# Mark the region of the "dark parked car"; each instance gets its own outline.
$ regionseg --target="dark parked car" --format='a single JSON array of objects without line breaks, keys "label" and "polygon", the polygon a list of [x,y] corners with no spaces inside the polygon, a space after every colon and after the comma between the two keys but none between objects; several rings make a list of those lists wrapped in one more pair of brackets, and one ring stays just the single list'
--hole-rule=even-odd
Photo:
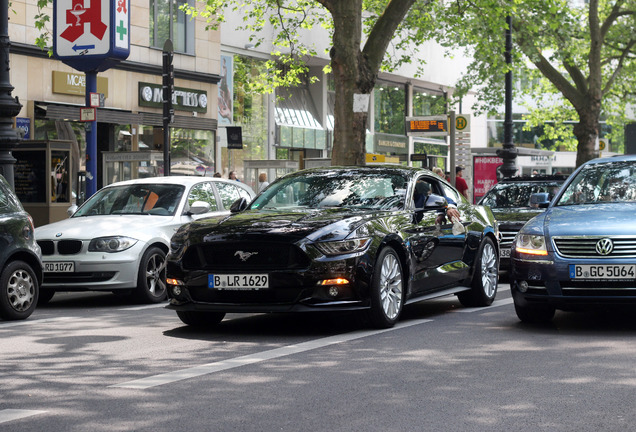
[{"label": "dark parked car", "polygon": [[[317,168],[293,173],[277,180],[249,204],[245,201],[235,203],[233,215],[202,220],[187,224],[173,236],[167,262],[169,309],[174,309],[183,322],[190,325],[211,325],[219,323],[227,312],[277,312],[366,310],[372,324],[379,328],[392,326],[399,320],[404,304],[455,293],[463,305],[484,306],[491,304],[496,295],[498,271],[498,244],[494,217],[489,209],[471,205],[445,181],[428,170],[382,166],[371,167]],[[447,201],[457,202],[462,222],[455,225],[446,218]]]},{"label": "dark parked car", "polygon": [[634,223],[636,211],[636,156],[619,157],[596,159],[585,163],[568,179],[555,199],[550,204],[546,194],[536,194],[531,198],[539,205],[548,206],[547,211],[529,221],[522,229],[514,240],[511,256],[512,262],[510,279],[515,308],[518,316],[522,321],[546,321],[552,318],[556,309],[567,310],[594,305],[627,305],[636,306],[636,227]]},{"label": "dark parked car", "polygon": [[39,287],[42,281],[42,270],[41,251],[34,239],[34,229],[33,222],[29,214],[25,212],[20,202],[14,194],[5,178],[0,175],[0,264],[1,268],[0,279],[0,318],[7,320],[16,320],[29,318],[38,303]]},{"label": "dark parked car", "polygon": [[530,198],[533,193],[547,193],[550,201],[567,178],[567,175],[554,175],[523,176],[508,178],[501,180],[486,193],[479,202],[479,205],[490,207],[497,220],[500,234],[500,271],[507,272],[510,267],[510,249],[514,238],[524,224],[535,216],[546,210],[530,204]]}]

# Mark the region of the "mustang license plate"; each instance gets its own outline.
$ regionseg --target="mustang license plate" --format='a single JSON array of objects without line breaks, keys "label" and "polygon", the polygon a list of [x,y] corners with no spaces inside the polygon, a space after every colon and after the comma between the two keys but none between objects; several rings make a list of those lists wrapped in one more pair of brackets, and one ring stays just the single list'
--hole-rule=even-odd
[{"label": "mustang license plate", "polygon": [[570,278],[573,279],[598,280],[632,280],[636,279],[636,264],[618,265],[579,265],[571,264],[569,267]]},{"label": "mustang license plate", "polygon": [[224,290],[251,289],[255,290],[269,288],[269,281],[268,274],[228,274],[218,275],[208,274],[208,287],[213,289]]},{"label": "mustang license plate", "polygon": [[44,262],[44,272],[51,273],[70,273],[74,272],[74,262]]}]

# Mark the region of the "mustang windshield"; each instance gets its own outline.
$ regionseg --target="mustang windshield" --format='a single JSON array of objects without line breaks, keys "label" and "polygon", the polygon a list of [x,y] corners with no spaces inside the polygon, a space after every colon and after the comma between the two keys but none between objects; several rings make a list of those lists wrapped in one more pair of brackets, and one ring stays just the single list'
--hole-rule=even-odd
[{"label": "mustang windshield", "polygon": [[570,205],[615,202],[636,202],[636,163],[627,162],[610,162],[602,164],[594,164],[586,166],[582,169],[568,186],[556,205]]},{"label": "mustang windshield", "polygon": [[91,197],[72,217],[76,217],[102,215],[141,214],[168,216],[174,215],[185,188],[181,185],[159,184],[136,184],[103,188]]},{"label": "mustang windshield", "polygon": [[250,205],[252,209],[279,209],[304,208],[349,207],[391,210],[404,208],[408,180],[400,174],[391,172],[380,172],[362,173],[354,171],[346,174],[322,171],[301,176],[292,176],[276,182],[271,185]]}]

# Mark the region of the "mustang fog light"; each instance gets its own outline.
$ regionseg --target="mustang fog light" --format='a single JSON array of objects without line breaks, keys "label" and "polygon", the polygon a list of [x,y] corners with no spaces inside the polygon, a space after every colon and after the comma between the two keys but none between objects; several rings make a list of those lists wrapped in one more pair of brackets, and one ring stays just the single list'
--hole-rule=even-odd
[{"label": "mustang fog light", "polygon": [[518,282],[518,288],[521,293],[525,293],[528,289],[528,285],[527,281],[522,281]]},{"label": "mustang fog light", "polygon": [[178,286],[174,286],[173,285],[172,290],[173,295],[177,296],[181,295],[181,288]]},{"label": "mustang fog light", "polygon": [[331,297],[337,297],[339,293],[339,291],[338,287],[334,286],[333,286],[329,288],[328,293]]},{"label": "mustang fog light", "polygon": [[345,285],[350,283],[348,279],[344,278],[336,278],[332,279],[326,279],[319,282],[319,285]]}]

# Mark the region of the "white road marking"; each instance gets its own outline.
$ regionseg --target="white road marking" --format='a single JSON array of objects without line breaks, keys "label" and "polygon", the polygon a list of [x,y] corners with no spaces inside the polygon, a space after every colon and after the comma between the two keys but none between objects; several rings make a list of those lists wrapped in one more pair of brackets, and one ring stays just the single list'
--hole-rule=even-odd
[{"label": "white road marking", "polygon": [[18,326],[23,325],[33,325],[52,322],[72,319],[72,317],[54,317],[56,318],[40,319],[31,319],[16,321],[0,322],[0,329]]},{"label": "white road marking", "polygon": [[24,418],[29,417],[35,415],[46,413],[47,411],[32,410],[12,409],[5,409],[0,411],[0,423],[2,423]]},{"label": "white road marking", "polygon": [[131,307],[121,308],[117,310],[124,311],[136,311],[140,310],[157,308],[162,307],[164,307],[168,304],[167,303],[162,303],[164,302],[156,304],[133,307]]},{"label": "white road marking", "polygon": [[466,313],[468,313],[480,311],[486,311],[491,308],[501,306],[507,305],[513,303],[513,299],[511,298],[507,298],[505,299],[499,300],[495,300],[490,306],[484,307],[478,307],[458,309],[453,310],[453,312]]},{"label": "white road marking", "polygon": [[152,387],[209,374],[290,355],[349,341],[386,332],[430,322],[430,318],[398,323],[394,328],[379,330],[366,330],[328,337],[252,354],[171,372],[121,383],[110,386],[117,388],[146,389]]}]

